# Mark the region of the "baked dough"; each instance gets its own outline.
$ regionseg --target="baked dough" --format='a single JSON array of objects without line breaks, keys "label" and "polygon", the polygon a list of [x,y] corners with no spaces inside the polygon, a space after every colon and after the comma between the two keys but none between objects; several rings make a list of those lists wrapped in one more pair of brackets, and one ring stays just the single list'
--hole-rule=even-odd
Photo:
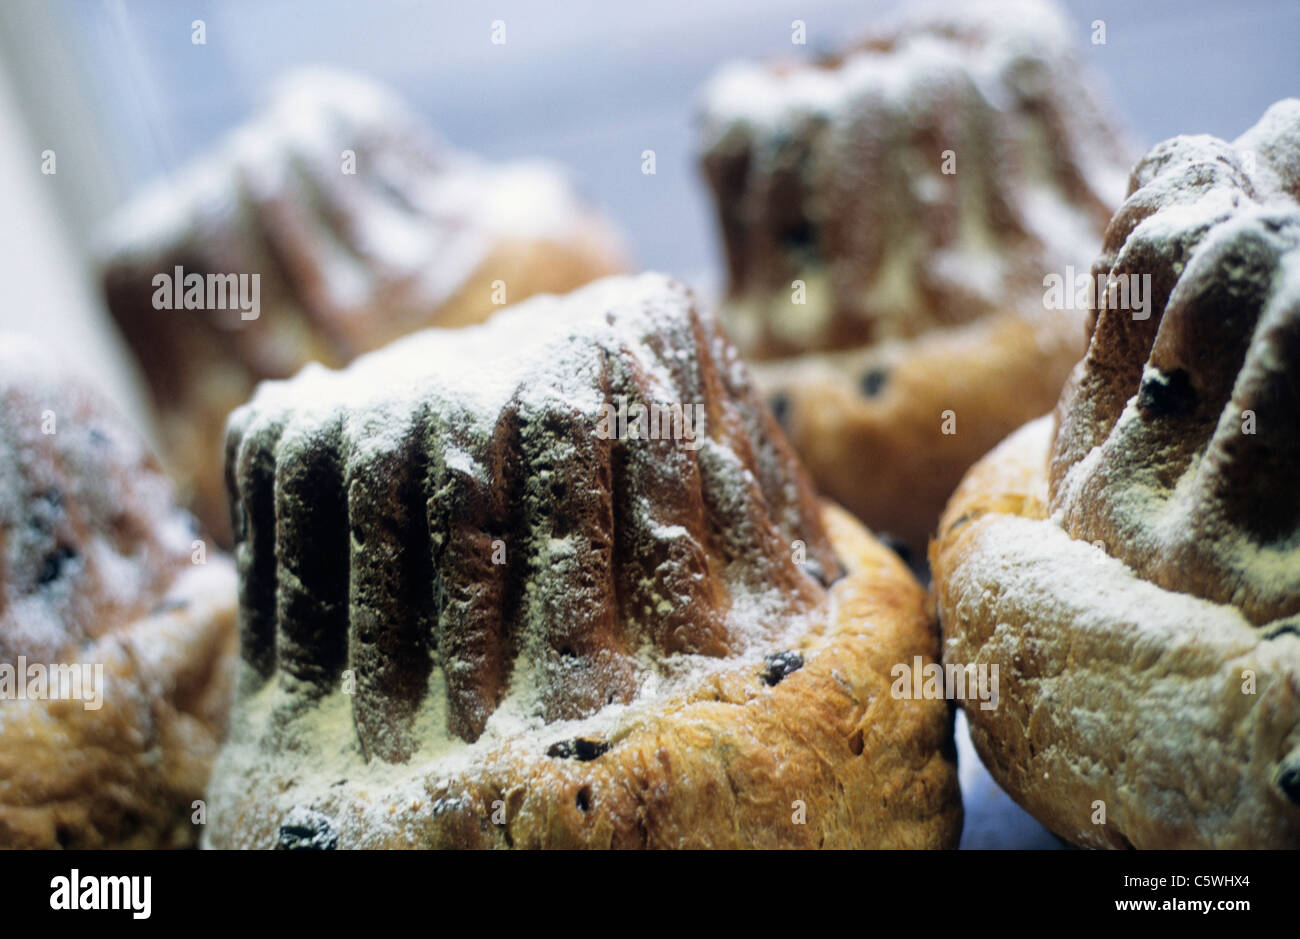
[{"label": "baked dough", "polygon": [[[710,674],[673,695],[612,719],[576,722],[500,740],[434,761],[372,765],[350,751],[344,758],[305,747],[288,755],[278,748],[300,738],[290,730],[271,733],[252,723],[241,726],[220,763],[209,848],[297,847],[296,811],[329,846],[357,848],[956,848],[962,816],[951,741],[951,716],[945,701],[899,700],[890,695],[891,669],[897,662],[936,661],[937,646],[920,588],[903,564],[844,511],[826,507],[824,521],[847,574],[832,589],[828,618],[778,651],[795,654],[806,663],[772,687],[769,681],[786,667],[779,659],[746,661]],[[319,735],[348,726],[344,715],[320,716]],[[240,709],[240,721],[266,720],[266,704]]]},{"label": "baked dough", "polygon": [[[541,160],[488,164],[444,146],[420,119],[385,88],[352,74],[314,68],[293,71],[276,85],[265,108],[174,177],[157,182],[121,207],[100,235],[104,283],[110,310],[141,366],[156,405],[168,468],[207,529],[225,546],[231,539],[220,463],[226,418],[263,379],[285,378],[312,360],[335,367],[425,325],[458,326],[480,321],[501,307],[536,293],[561,292],[625,268],[620,238],[599,214],[582,203],[561,171]],[[257,274],[260,308],[253,320],[228,301],[225,308],[181,309],[158,307],[159,275],[167,276],[174,295],[178,268],[183,278]]]},{"label": "baked dough", "polygon": [[[477,327],[417,334],[334,373],[315,368],[286,383],[266,385],[232,418],[228,454],[241,580],[243,671],[232,736],[213,773],[211,847],[952,847],[962,819],[946,701],[893,698],[890,671],[898,662],[932,661],[938,647],[919,586],[899,559],[841,511],[821,506],[734,351],[683,288],[658,275],[603,280],[564,298],[536,298]],[[600,422],[615,406],[702,407],[691,437],[601,436]]]},{"label": "baked dough", "polygon": [[717,208],[729,271],[722,324],[748,360],[792,442],[821,490],[878,530],[898,537],[921,556],[943,506],[965,469],[1014,428],[1051,408],[1071,367],[1085,351],[1084,307],[1046,309],[1044,275],[1069,276],[1068,266],[1094,255],[1134,156],[1087,81],[1071,28],[1051,2],[1026,1],[932,6],[878,28],[844,54],[807,63],[734,64],[714,76],[703,94],[702,162]]},{"label": "baked dough", "polygon": [[[201,799],[232,701],[236,657],[235,574],[229,559],[196,544],[192,519],[174,504],[170,484],[135,434],[76,379],[54,365],[45,350],[14,335],[0,336],[0,848],[150,848],[191,846],[198,841]],[[62,666],[58,693],[47,685]]]},{"label": "baked dough", "polygon": [[962,327],[931,332],[910,341],[892,341],[840,353],[811,354],[753,364],[754,375],[820,490],[908,547],[910,556],[922,557],[940,510],[971,462],[1028,420],[1038,416],[1057,395],[1064,377],[1081,355],[1083,326],[1062,330],[1060,321],[1007,314],[992,316]]},{"label": "baked dough", "polygon": [[973,468],[949,502],[930,553],[946,663],[1000,668],[1002,704],[993,711],[967,706],[973,742],[996,781],[1047,827],[1076,843],[1096,847],[1300,847],[1300,450],[1296,430],[1300,355],[1300,100],[1274,104],[1256,126],[1232,144],[1209,137],[1179,137],[1159,145],[1134,169],[1130,196],[1112,223],[1094,272],[1107,280],[1146,272],[1156,286],[1150,320],[1113,305],[1094,309],[1091,348],[1064,391],[1056,414],[1025,425]]}]

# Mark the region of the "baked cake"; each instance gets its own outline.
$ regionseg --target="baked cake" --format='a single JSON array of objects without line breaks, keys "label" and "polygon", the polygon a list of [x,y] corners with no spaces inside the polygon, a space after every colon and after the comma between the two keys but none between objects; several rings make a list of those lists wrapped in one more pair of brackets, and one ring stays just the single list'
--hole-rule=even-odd
[{"label": "baked cake", "polygon": [[1122,194],[1131,156],[1116,127],[1095,96],[1074,47],[1081,41],[1052,5],[1036,2],[973,3],[908,15],[841,54],[810,63],[736,64],[716,74],[703,93],[702,163],[718,212],[729,277],[722,325],[748,358],[792,441],[821,489],[869,522],[923,549],[946,499],[967,467],[1016,426],[1050,409],[1070,368],[1084,352],[1083,309],[1045,309],[1045,275],[1087,265]]},{"label": "baked cake", "polygon": [[1271,106],[1257,125],[1232,143],[1205,136],[1175,138],[1155,147],[1133,170],[1129,196],[1109,226],[1093,275],[1109,285],[1132,276],[1150,278],[1151,316],[1111,302],[1105,290],[1091,313],[1089,350],[1063,392],[1056,415],[1030,423],[972,469],[946,510],[932,559],[947,662],[1001,666],[1003,705],[993,712],[967,707],[974,743],[996,780],[1046,826],[1077,843],[1096,847],[1300,847],[1300,441],[1300,99]]},{"label": "baked cake", "polygon": [[[310,360],[339,365],[398,336],[428,325],[457,326],[482,320],[500,306],[538,292],[563,291],[622,268],[621,247],[606,223],[579,202],[563,175],[546,163],[524,161],[492,166],[447,149],[390,92],[354,75],[310,69],[292,73],[276,87],[266,109],[224,140],[219,147],[135,198],[113,218],[102,237],[105,286],[111,311],[141,364],[161,418],[166,460],[194,501],[200,518],[224,543],[229,537],[220,465],[225,418],[262,379],[287,377]],[[208,275],[259,275],[257,311],[252,310],[252,280],[229,279],[208,300]],[[185,310],[185,277],[202,276],[203,292]]]},{"label": "baked cake", "polygon": [[240,580],[242,673],[231,738],[213,775],[211,847],[549,847],[954,846],[961,821],[946,702],[890,697],[890,666],[938,651],[922,592],[900,561],[842,512],[819,502],[734,351],[682,287],[659,275],[605,279],[566,297],[537,297],[476,327],[419,332],[334,372],[313,364],[290,381],[266,383],[230,420],[226,463]]},{"label": "baked cake", "polygon": [[192,821],[224,728],[233,688],[236,647],[235,573],[230,561],[195,544],[193,520],[174,504],[171,485],[135,434],[76,378],[53,365],[46,351],[15,335],[0,335],[0,848],[178,847],[196,843],[199,829]]}]

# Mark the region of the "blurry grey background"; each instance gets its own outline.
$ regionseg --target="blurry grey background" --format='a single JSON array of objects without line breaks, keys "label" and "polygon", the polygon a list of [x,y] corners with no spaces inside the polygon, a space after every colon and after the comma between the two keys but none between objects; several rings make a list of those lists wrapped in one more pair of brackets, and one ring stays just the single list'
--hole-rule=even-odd
[{"label": "blurry grey background", "polygon": [[[653,3],[513,0],[443,3],[421,0],[43,0],[39,26],[57,31],[33,45],[28,37],[7,34],[1,42],[24,68],[21,85],[48,85],[58,79],[46,46],[62,45],[61,59],[81,75],[81,101],[66,104],[94,125],[95,194],[63,175],[79,172],[70,159],[61,167],[60,188],[78,200],[67,207],[79,223],[93,221],[131,188],[194,155],[251,112],[274,76],[297,65],[324,62],[365,72],[393,86],[453,144],[492,158],[544,156],[568,166],[582,189],[627,229],[637,263],[692,278],[719,269],[719,247],[691,148],[695,95],[709,74],[730,57],[806,56],[842,47],[899,3],[856,0],[657,0]],[[1136,143],[1143,147],[1177,133],[1210,133],[1231,139],[1247,128],[1273,100],[1300,93],[1300,2],[1293,0],[1064,0],[1077,29],[1079,53],[1097,74]],[[51,145],[61,143],[57,114],[29,116]],[[640,174],[640,153],[656,150],[657,175]],[[190,23],[205,20],[207,45],[190,44]],[[807,24],[807,46],[791,45],[792,20]],[[1092,45],[1090,23],[1105,20],[1107,45]],[[490,43],[491,22],[506,22],[506,44]]]},{"label": "blurry grey background", "polygon": [[[542,156],[567,166],[579,188],[626,232],[635,265],[674,273],[709,291],[720,287],[720,247],[692,151],[696,93],[711,71],[733,57],[805,57],[842,47],[899,3],[856,0],[658,0],[652,3],[514,0],[456,3],[389,0],[2,0],[0,6],[0,277],[9,289],[0,311],[0,326],[37,333],[88,371],[148,431],[132,371],[101,311],[87,251],[95,226],[135,188],[198,153],[251,113],[273,78],[296,65],[324,63],[368,74],[392,86],[454,146],[492,158]],[[1077,46],[1140,149],[1176,133],[1209,133],[1232,139],[1250,126],[1272,101],[1300,93],[1300,3],[1295,0],[1063,0],[1077,28]],[[963,847],[1050,847],[1058,843],[996,789],[961,731],[958,742],[967,818]],[[41,151],[57,152],[57,175],[40,174]],[[807,46],[791,45],[791,22],[806,22]],[[657,174],[641,174],[641,152],[656,151]],[[191,22],[205,20],[206,45],[191,44]],[[1106,22],[1106,45],[1090,42],[1092,21]],[[490,43],[492,21],[506,22],[506,44]]]}]

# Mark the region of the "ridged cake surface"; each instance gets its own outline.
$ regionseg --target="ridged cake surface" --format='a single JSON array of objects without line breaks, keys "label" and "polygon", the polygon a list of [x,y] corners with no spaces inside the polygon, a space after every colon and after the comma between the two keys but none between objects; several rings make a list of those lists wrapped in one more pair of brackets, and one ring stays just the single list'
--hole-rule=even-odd
[{"label": "ridged cake surface", "polygon": [[[868,36],[847,53],[809,64],[737,64],[715,76],[703,95],[704,168],[718,209],[730,276],[724,325],[745,354],[762,357],[844,348],[920,334],[1008,310],[1042,310],[1044,274],[1095,255],[1097,241],[1122,193],[1130,158],[1120,135],[1084,79],[1069,28],[1052,5],[1036,2],[962,4],[908,15]],[[794,301],[796,279],[804,284],[803,298]]]},{"label": "ridged cake surface", "polygon": [[[656,275],[601,281],[564,298],[541,297],[469,331],[418,333],[337,372],[311,366],[290,382],[268,384],[230,420],[227,467],[240,572],[243,652],[253,686],[275,685],[274,711],[293,712],[337,693],[346,670],[356,675],[356,694],[345,699],[355,721],[355,741],[367,758],[400,762],[524,724],[577,718],[636,700],[684,668],[769,647],[794,620],[824,603],[824,586],[838,571],[812,493],[731,349],[682,288]],[[692,417],[676,439],[601,422],[637,405]]]},{"label": "ridged cake surface", "polygon": [[[578,197],[561,170],[537,160],[490,165],[444,146],[420,118],[385,88],[358,76],[313,67],[293,72],[274,87],[265,108],[207,152],[127,202],[101,234],[105,286],[111,311],[142,366],[160,414],[166,454],[184,488],[193,488],[202,521],[226,541],[224,497],[218,467],[222,431],[229,412],[246,400],[259,380],[287,377],[311,360],[336,365],[425,325],[462,326],[533,293],[566,290],[622,269],[622,250],[611,228]],[[257,315],[233,302],[208,304],[206,290],[199,309],[176,309],[171,300],[178,268],[182,276],[258,276]],[[158,275],[170,278],[160,308]]]},{"label": "ridged cake surface", "polygon": [[[1300,425],[1300,100],[1274,104],[1256,125],[1232,143],[1205,136],[1176,137],[1154,147],[1133,171],[1129,196],[1112,221],[1092,272],[1098,284],[1089,349],[1062,393],[1057,411],[1026,424],[973,466],[950,501],[931,549],[934,600],[943,635],[945,665],[1001,668],[1002,706],[990,711],[966,705],[973,743],[998,784],[1049,829],[1081,846],[1148,849],[1294,849],[1300,841]],[[1125,302],[1120,283],[1149,279],[1143,308]]]},{"label": "ridged cake surface", "polygon": [[1129,196],[1111,224],[1092,275],[1101,283],[1142,276],[1151,280],[1150,316],[1115,305],[1093,308],[1090,349],[1062,396],[1051,467],[1051,508],[1073,537],[1099,544],[1145,578],[1167,588],[1236,606],[1256,625],[1300,613],[1300,305],[1300,100],[1288,99],[1273,105],[1253,128],[1231,143],[1206,136],[1177,137],[1155,147],[1133,170]]}]

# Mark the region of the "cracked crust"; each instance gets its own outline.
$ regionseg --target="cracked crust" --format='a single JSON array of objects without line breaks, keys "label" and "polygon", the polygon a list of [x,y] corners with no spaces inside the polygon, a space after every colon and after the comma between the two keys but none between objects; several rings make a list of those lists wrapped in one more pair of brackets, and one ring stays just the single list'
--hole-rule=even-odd
[{"label": "cracked crust", "polygon": [[[966,708],[975,747],[996,781],[1045,826],[1076,844],[1092,847],[1181,848],[1294,848],[1300,845],[1300,645],[1294,624],[1259,630],[1239,610],[1147,583],[1098,546],[1073,538],[1046,514],[1052,421],[1044,417],[1019,430],[972,469],[950,501],[931,551],[935,601],[943,635],[944,663],[998,665],[1001,685],[998,709]],[[1098,799],[1105,804],[1105,824],[1095,824]]]},{"label": "cracked crust", "polygon": [[[793,645],[806,663],[771,685],[759,663],[732,664],[673,696],[629,713],[614,726],[523,736],[450,757],[443,764],[390,766],[387,779],[348,778],[316,790],[304,771],[279,763],[273,773],[255,769],[267,756],[236,745],[223,756],[225,783],[213,793],[209,847],[269,848],[284,840],[283,821],[305,800],[322,824],[333,825],[339,847],[588,847],[717,848],[786,847],[955,848],[962,822],[951,741],[951,714],[944,700],[897,700],[889,694],[891,666],[917,655],[932,661],[937,641],[925,613],[922,591],[896,556],[839,509],[825,508],[823,520],[847,574],[830,589],[832,613]],[[799,800],[804,806],[804,825],[793,822]],[[576,745],[556,747],[560,735]]]}]

